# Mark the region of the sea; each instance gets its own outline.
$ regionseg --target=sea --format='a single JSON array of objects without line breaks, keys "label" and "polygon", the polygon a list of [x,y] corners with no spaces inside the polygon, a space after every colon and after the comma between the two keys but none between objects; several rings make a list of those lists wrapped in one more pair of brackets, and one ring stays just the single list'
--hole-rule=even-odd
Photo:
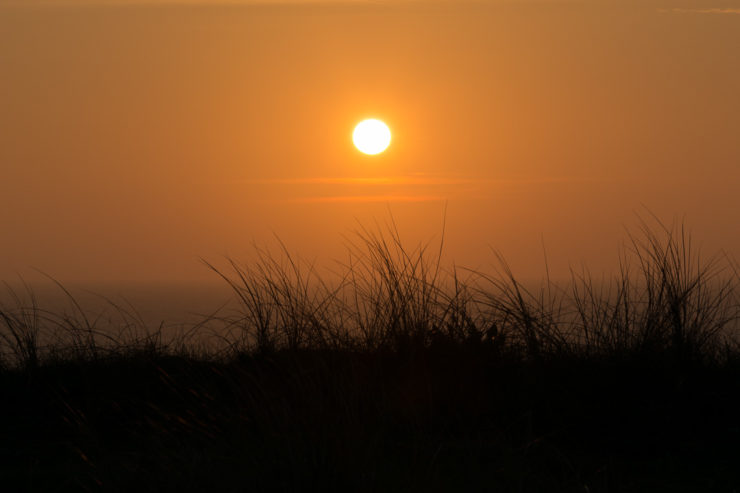
[{"label": "sea", "polygon": [[0,308],[7,313],[19,314],[22,310],[26,313],[39,315],[45,327],[56,327],[56,332],[64,332],[64,325],[57,323],[65,319],[73,321],[71,325],[81,328],[88,324],[102,335],[129,341],[150,334],[161,333],[165,339],[172,339],[179,334],[197,332],[190,340],[200,343],[215,335],[219,337],[226,334],[215,334],[226,325],[223,320],[239,318],[239,307],[235,294],[226,283],[180,282],[128,282],[68,283],[58,285],[51,281],[28,283],[18,281],[5,283],[0,292]]}]

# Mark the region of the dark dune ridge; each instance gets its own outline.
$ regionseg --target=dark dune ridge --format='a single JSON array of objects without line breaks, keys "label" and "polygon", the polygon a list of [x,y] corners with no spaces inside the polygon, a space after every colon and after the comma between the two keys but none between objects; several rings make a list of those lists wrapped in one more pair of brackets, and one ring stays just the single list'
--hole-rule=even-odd
[{"label": "dark dune ridge", "polygon": [[441,268],[437,247],[404,248],[394,227],[385,234],[361,231],[336,284],[323,283],[313,268],[285,251],[278,257],[262,252],[254,264],[215,271],[232,287],[241,307],[237,313],[218,314],[174,334],[141,326],[134,315],[121,309],[119,324],[93,319],[71,298],[68,312],[46,312],[25,292],[1,310],[2,381],[0,487],[5,491],[581,491],[736,491],[740,489],[740,355],[736,264],[722,255],[706,259],[693,249],[685,229],[658,227],[631,236],[614,279],[597,283],[587,274],[575,274],[567,285],[544,282],[540,291],[525,290],[502,260],[497,275]]}]

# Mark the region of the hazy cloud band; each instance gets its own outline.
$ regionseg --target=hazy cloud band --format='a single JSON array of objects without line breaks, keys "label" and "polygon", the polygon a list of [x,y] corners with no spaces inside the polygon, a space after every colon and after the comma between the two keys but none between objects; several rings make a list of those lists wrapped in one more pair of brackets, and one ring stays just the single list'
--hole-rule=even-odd
[{"label": "hazy cloud band", "polygon": [[740,8],[700,8],[702,9],[694,8],[675,8],[671,9],[660,9],[661,12],[667,13],[690,14],[740,14]]}]

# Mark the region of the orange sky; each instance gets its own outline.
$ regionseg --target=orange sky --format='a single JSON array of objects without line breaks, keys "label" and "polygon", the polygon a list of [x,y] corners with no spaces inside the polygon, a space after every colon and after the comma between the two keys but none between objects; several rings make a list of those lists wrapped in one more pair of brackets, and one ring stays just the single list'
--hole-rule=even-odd
[{"label": "orange sky", "polygon": [[[490,247],[499,248],[523,277],[543,274],[542,239],[553,268],[561,272],[584,261],[597,270],[614,267],[618,245],[644,205],[666,221],[684,215],[698,242],[711,252],[721,247],[740,258],[740,2],[481,1],[477,2],[274,2],[120,1],[0,2],[0,280],[36,267],[62,280],[181,280],[213,277],[196,259],[228,255],[246,259],[252,242],[270,246],[273,232],[303,256],[326,260],[342,255],[342,236],[361,225],[387,219],[389,208],[409,243],[438,236],[447,206],[447,254],[459,264],[477,267],[493,263]],[[383,118],[392,129],[394,141],[386,153],[371,158],[355,151],[350,138],[354,124],[366,117]]]}]

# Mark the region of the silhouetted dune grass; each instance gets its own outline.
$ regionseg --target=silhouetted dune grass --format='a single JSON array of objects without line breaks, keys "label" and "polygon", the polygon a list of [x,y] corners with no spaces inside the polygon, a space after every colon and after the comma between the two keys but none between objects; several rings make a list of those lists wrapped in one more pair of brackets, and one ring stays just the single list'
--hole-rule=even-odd
[{"label": "silhouetted dune grass", "polygon": [[0,488],[9,491],[627,491],[737,491],[740,487],[740,354],[738,343],[737,269],[728,257],[701,258],[684,229],[643,227],[624,251],[617,276],[603,283],[579,272],[565,285],[545,281],[539,290],[524,287],[500,256],[497,274],[443,269],[440,245],[406,249],[394,225],[384,234],[361,230],[332,282],[324,281],[313,267],[282,248],[280,257],[258,250],[256,261],[244,266],[232,260],[226,270],[207,264],[230,285],[241,306],[237,313],[216,314],[180,331],[146,327],[134,311],[114,305],[114,317],[92,317],[71,297],[69,311],[52,313],[40,307],[31,290],[10,293],[10,306],[0,309],[2,356],[2,443],[0,447]]}]

